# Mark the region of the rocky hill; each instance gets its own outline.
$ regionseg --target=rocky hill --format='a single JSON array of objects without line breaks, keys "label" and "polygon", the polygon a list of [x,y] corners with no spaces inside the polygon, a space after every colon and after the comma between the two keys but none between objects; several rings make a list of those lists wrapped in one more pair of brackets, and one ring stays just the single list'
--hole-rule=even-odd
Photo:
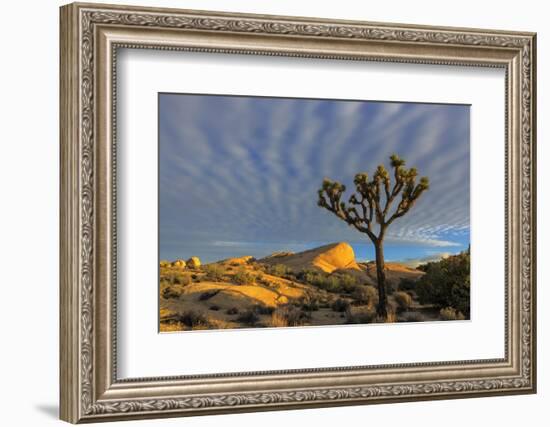
[{"label": "rocky hill", "polygon": [[[297,253],[279,252],[258,260],[250,256],[226,259],[205,265],[196,257],[172,261],[160,261],[160,329],[164,332],[195,329],[219,329],[226,328],[328,325],[347,323],[369,323],[373,321],[374,307],[377,297],[375,264],[357,262],[353,249],[348,243],[340,242]],[[387,284],[395,289],[402,278],[416,280],[425,273],[397,263],[386,263]],[[397,304],[396,300],[391,297],[390,302]]]}]

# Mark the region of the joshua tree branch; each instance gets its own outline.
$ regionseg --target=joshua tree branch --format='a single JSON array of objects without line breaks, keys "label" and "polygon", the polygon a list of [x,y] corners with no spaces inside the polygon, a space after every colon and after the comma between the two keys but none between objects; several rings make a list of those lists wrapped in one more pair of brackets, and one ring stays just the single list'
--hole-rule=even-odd
[{"label": "joshua tree branch", "polygon": [[357,201],[355,197],[350,198],[349,204],[354,205],[358,204],[362,206],[363,215],[360,215],[355,206],[346,206],[346,203],[340,201],[345,187],[338,183],[327,180],[325,180],[323,187],[319,192],[319,197],[318,204],[331,212],[359,231],[368,235],[371,240],[375,241],[376,237],[372,230],[372,222],[367,218],[364,204]]}]

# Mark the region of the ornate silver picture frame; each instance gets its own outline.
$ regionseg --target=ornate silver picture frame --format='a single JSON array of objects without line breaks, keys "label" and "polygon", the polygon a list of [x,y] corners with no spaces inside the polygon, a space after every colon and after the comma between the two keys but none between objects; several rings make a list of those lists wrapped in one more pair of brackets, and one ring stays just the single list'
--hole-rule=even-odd
[{"label": "ornate silver picture frame", "polygon": [[[76,3],[61,7],[60,118],[61,153],[60,286],[60,418],[71,423],[287,409],[530,393],[536,392],[536,196],[535,143],[536,35],[531,33],[315,19]],[[117,277],[116,132],[117,120],[116,75],[117,52],[121,49],[143,49],[306,58],[500,68],[506,73],[502,96],[505,100],[504,182],[505,190],[505,221],[504,324],[504,358],[316,368],[144,378],[119,378],[117,366]]]}]

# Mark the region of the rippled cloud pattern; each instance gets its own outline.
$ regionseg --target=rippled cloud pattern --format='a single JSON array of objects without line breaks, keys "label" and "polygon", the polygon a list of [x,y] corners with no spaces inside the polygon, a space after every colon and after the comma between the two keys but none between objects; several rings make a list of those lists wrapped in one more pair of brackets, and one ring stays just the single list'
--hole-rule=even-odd
[{"label": "rippled cloud pattern", "polygon": [[373,252],[368,239],[317,205],[317,191],[324,177],[343,182],[351,190],[354,175],[359,172],[373,172],[379,163],[388,164],[388,156],[395,152],[430,179],[430,188],[407,215],[395,221],[387,231],[386,258],[390,260],[414,259],[463,250],[469,245],[470,201],[470,106],[461,105],[274,98],[176,94],[159,94],[159,250],[161,259],[186,258],[195,254],[207,262],[239,255],[263,256],[278,250],[298,251],[332,242],[345,241],[352,243],[359,259],[372,259]]}]

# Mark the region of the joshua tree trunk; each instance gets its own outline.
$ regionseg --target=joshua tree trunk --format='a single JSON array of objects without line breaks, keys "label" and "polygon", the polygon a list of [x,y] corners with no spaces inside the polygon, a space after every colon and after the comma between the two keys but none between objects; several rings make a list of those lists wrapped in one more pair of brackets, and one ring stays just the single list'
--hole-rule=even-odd
[{"label": "joshua tree trunk", "polygon": [[385,265],[384,260],[383,241],[379,239],[375,244],[376,264],[377,276],[377,280],[379,299],[377,307],[377,314],[379,318],[386,319],[387,317],[387,301],[385,279]]}]

